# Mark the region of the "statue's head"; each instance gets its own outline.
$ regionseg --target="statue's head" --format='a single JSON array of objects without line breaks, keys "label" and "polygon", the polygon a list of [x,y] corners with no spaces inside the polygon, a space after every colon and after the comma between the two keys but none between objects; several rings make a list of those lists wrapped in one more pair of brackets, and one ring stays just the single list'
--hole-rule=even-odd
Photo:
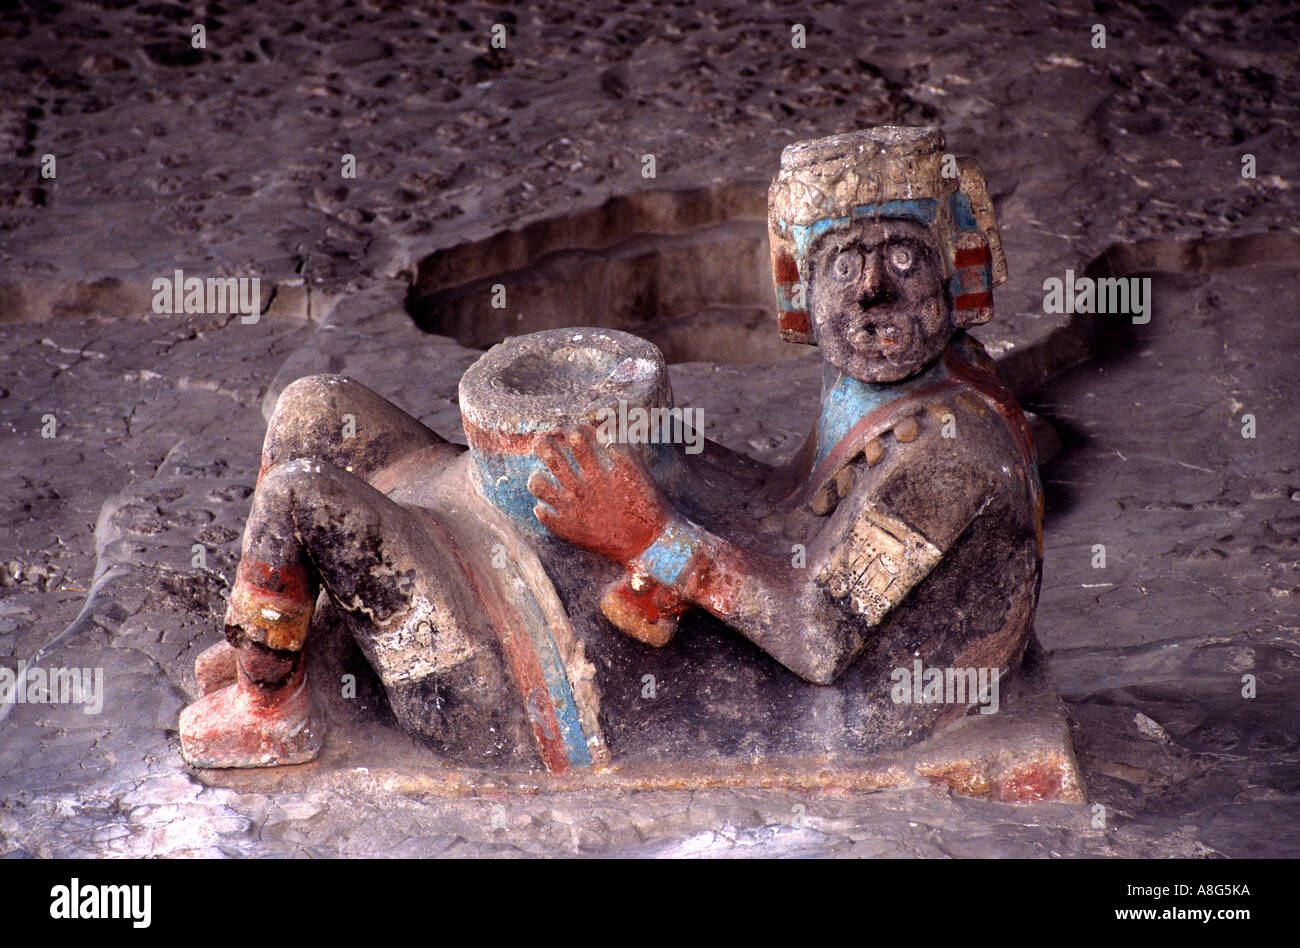
[{"label": "statue's head", "polygon": [[933,236],[923,225],[903,217],[856,221],[843,230],[825,236],[809,251],[806,277],[808,312],[813,334],[826,359],[842,371],[864,382],[891,382],[911,376],[941,355],[955,328],[945,292],[942,262]]},{"label": "statue's head", "polygon": [[770,193],[769,225],[781,334],[788,341],[819,345],[830,363],[860,381],[893,382],[912,376],[939,357],[956,330],[988,321],[992,316],[991,287],[1005,279],[1005,263],[982,175],[975,163],[948,155],[939,129],[881,127],[798,144],[786,148]]}]

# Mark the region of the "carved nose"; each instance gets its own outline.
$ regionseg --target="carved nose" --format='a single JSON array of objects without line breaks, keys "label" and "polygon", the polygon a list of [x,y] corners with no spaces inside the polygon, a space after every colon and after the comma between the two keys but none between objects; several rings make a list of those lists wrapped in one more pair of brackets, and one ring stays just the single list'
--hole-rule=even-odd
[{"label": "carved nose", "polygon": [[890,286],[884,275],[883,268],[883,262],[879,253],[873,253],[868,256],[864,266],[864,270],[861,281],[862,293],[859,299],[860,306],[864,309],[891,301],[893,297]]}]

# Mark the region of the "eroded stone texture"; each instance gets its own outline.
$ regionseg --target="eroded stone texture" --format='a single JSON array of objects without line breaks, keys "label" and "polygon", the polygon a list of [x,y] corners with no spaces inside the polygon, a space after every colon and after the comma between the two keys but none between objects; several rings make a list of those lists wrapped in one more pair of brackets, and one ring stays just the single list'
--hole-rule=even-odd
[{"label": "eroded stone texture", "polygon": [[[0,744],[0,851],[41,854],[1137,855],[1294,853],[1295,584],[1284,533],[1294,483],[1287,416],[1288,268],[1238,270],[1156,281],[1174,315],[1134,334],[1102,365],[1076,371],[1032,403],[1063,422],[1067,452],[1048,471],[1047,573],[1038,623],[1073,719],[1090,799],[1108,808],[1104,829],[1090,810],[1046,805],[1024,813],[935,790],[844,798],[769,790],[503,796],[499,802],[403,796],[401,782],[343,786],[338,776],[367,766],[356,750],[427,770],[432,758],[385,718],[376,683],[361,679],[356,701],[338,699],[331,734],[345,735],[342,714],[364,725],[346,736],[337,770],[312,770],[310,789],[203,789],[182,765],[171,735],[179,706],[197,695],[192,658],[210,639],[226,606],[268,407],[284,384],[311,372],[346,373],[415,413],[438,433],[459,437],[455,382],[478,354],[444,337],[413,336],[401,308],[407,281],[386,279],[431,250],[481,238],[486,260],[513,243],[520,223],[573,231],[574,203],[594,210],[641,179],[640,155],[653,149],[666,193],[725,190],[727,181],[749,180],[752,229],[761,245],[764,179],[786,140],[882,121],[943,123],[954,146],[981,154],[1012,266],[1000,318],[979,334],[1022,400],[1039,383],[1086,354],[1103,320],[1043,315],[1040,283],[1113,243],[1152,237],[1134,258],[1182,270],[1189,250],[1218,266],[1285,259],[1250,232],[1295,230],[1295,33],[1287,8],[1018,7],[1013,30],[995,10],[958,18],[911,8],[872,8],[870,35],[853,5],[816,11],[809,50],[787,49],[789,12],[715,5],[685,18],[667,9],[634,6],[591,20],[537,4],[520,20],[531,45],[477,63],[476,24],[495,12],[462,4],[464,16],[371,4],[316,4],[311,18],[266,4],[227,10],[207,55],[182,62],[165,49],[173,24],[162,6],[100,10],[85,5],[6,13],[3,312],[57,324],[6,327],[0,349],[5,495],[19,499],[0,533],[0,650],[8,664],[31,656],[73,621],[103,563],[89,624],[50,648],[46,661],[104,666],[110,683],[103,713],[25,704],[11,709]],[[680,346],[675,395],[705,412],[708,436],[770,462],[781,462],[814,420],[819,360],[802,358],[753,370],[714,362],[728,347]],[[221,319],[170,318],[130,328],[102,317],[148,314],[148,280],[178,265],[299,280],[315,299],[360,285],[330,316],[328,304],[284,311],[274,328],[224,330]],[[358,30],[384,30],[393,57],[356,64]],[[1266,405],[1268,438],[1245,442],[1227,418]],[[339,153],[362,152],[363,177],[340,186]],[[39,416],[53,406],[68,437],[43,442]],[[59,180],[30,173],[43,152],[59,153]],[[1252,703],[1239,682],[1250,660],[1265,686]],[[1103,18],[1113,41],[1090,49],[1087,26]],[[366,157],[354,129],[370,142],[415,143]],[[1112,553],[1105,576],[1088,564],[1099,541]],[[1140,712],[1167,731],[1172,744],[1149,739]],[[1255,180],[1239,176],[1243,150],[1259,158]],[[209,545],[206,569],[191,565],[195,539]]]}]

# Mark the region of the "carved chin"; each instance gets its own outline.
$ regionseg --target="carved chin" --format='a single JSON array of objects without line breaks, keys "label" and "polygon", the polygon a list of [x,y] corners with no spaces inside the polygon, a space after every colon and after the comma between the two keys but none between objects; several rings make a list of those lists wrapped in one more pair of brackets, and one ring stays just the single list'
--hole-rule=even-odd
[{"label": "carved chin", "polygon": [[862,358],[857,361],[863,370],[860,374],[861,380],[876,382],[890,382],[902,380],[915,373],[924,363],[913,357],[904,357],[911,354],[891,354],[888,356],[875,359]]},{"label": "carved chin", "polygon": [[843,351],[843,363],[840,367],[848,370],[850,374],[864,381],[879,382],[889,382],[902,380],[920,371],[942,352],[944,346],[935,338],[913,338],[909,344],[874,352],[866,352],[845,347]]},{"label": "carved chin", "polygon": [[883,383],[902,380],[920,371],[942,352],[954,329],[942,298],[932,298],[923,301],[875,311],[871,324],[854,329],[829,321],[818,324],[828,327],[819,334],[824,355],[833,364],[850,375],[863,381]]}]

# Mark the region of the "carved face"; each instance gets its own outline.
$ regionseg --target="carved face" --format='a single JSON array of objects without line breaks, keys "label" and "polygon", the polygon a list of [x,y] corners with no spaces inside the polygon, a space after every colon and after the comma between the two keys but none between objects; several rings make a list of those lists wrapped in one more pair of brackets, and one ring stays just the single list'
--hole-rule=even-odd
[{"label": "carved face", "polygon": [[856,220],[848,230],[829,233],[815,246],[809,258],[808,302],[817,342],[828,362],[860,381],[881,383],[901,380],[919,372],[944,351],[955,329],[945,294],[943,270],[933,235],[926,227],[914,221],[902,219]]}]

